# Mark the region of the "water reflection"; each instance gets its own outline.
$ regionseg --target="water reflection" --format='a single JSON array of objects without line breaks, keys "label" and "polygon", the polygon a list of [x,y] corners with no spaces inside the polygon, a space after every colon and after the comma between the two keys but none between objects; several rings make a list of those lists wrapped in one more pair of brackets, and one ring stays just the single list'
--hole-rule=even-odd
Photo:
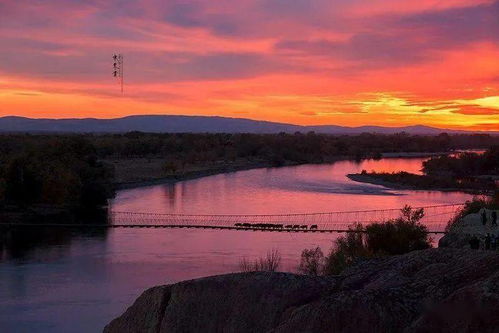
[{"label": "water reflection", "polygon": [[[63,245],[70,244],[73,238],[81,236],[86,237],[99,238],[105,240],[108,230],[107,228],[96,227],[88,227],[80,228],[68,226],[67,227],[29,226],[24,226],[21,224],[63,224],[76,225],[80,224],[85,225],[96,224],[105,225],[109,223],[108,214],[108,209],[103,210],[89,211],[82,213],[70,213],[64,212],[49,216],[43,216],[27,215],[24,217],[17,217],[16,221],[21,225],[17,226],[0,226],[0,257],[1,261],[15,260],[31,257],[44,262],[44,256],[50,261],[51,257],[65,255],[59,251],[65,248]],[[8,217],[2,215],[2,221],[9,221]]]},{"label": "water reflection", "polygon": [[415,173],[420,173],[422,158],[393,158],[387,159],[362,161],[358,163],[351,161],[344,161],[329,165],[305,165],[293,167],[260,169],[226,174],[182,182],[172,185],[162,185],[124,191],[120,192],[112,205],[112,210],[167,213],[202,214],[268,214],[321,212],[330,211],[397,208],[409,203],[414,206],[420,206],[463,202],[470,196],[462,193],[445,193],[434,191],[412,191],[392,190],[381,186],[354,182],[347,178],[346,174],[359,172],[363,170],[393,172],[403,170]]},{"label": "water reflection", "polygon": [[58,228],[48,227],[12,227],[10,228],[3,228],[0,234],[0,261],[4,261],[21,262],[25,259],[31,259],[40,262],[51,262],[66,256],[72,241],[75,237],[89,237],[105,241],[109,230],[104,228],[84,229],[79,229],[59,227]]}]

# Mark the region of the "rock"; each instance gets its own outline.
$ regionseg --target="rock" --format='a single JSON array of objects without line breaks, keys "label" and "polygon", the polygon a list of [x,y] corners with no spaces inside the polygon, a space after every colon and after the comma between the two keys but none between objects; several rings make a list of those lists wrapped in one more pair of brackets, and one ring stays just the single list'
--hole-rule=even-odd
[{"label": "rock", "polygon": [[105,327],[104,332],[110,333],[117,332],[472,332],[476,330],[484,333],[499,331],[499,256],[496,252],[443,248],[411,252],[404,255],[364,261],[344,271],[341,275],[329,277],[311,277],[286,273],[255,272],[223,275],[182,282],[176,284],[151,288],[142,294],[126,312]]},{"label": "rock", "polygon": [[[478,237],[481,241],[483,247],[483,239],[488,232],[492,235],[499,235],[499,226],[493,226],[491,222],[492,220],[491,216],[492,210],[486,209],[482,209],[477,213],[467,215],[453,224],[449,229],[448,233],[439,240],[439,247],[469,248],[469,242],[472,237]],[[481,220],[481,215],[484,210],[487,217],[487,222],[484,226]],[[499,217],[499,210],[495,212]]]}]

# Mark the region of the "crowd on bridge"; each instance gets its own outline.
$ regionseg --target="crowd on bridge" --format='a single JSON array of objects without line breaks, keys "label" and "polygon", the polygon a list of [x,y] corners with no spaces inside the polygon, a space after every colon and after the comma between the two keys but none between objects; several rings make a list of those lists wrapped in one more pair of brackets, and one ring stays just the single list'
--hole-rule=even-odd
[{"label": "crowd on bridge", "polygon": [[300,225],[296,224],[292,225],[290,224],[286,225],[282,224],[264,223],[235,223],[234,226],[238,228],[254,229],[277,230],[318,230],[318,225],[311,225],[310,227],[307,225]]}]

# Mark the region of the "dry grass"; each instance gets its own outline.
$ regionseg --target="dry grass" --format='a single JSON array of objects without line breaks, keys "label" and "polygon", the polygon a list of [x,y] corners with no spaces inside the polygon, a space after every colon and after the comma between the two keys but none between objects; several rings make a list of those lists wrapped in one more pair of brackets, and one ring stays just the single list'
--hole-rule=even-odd
[{"label": "dry grass", "polygon": [[251,261],[246,258],[241,259],[239,265],[240,271],[244,272],[263,271],[267,271],[274,272],[278,270],[281,262],[281,255],[277,249],[272,249],[271,251],[267,252],[266,256]]}]

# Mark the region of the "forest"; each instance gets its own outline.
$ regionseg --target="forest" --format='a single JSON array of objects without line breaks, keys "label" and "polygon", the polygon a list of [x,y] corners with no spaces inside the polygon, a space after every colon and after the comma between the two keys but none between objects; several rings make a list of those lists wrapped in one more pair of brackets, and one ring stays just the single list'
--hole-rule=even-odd
[{"label": "forest", "polygon": [[[378,158],[385,152],[444,152],[453,149],[486,148],[499,144],[499,137],[486,135],[456,135],[420,136],[403,133],[392,135],[363,134],[352,136],[334,136],[313,133],[273,134],[155,134],[136,132],[119,134],[5,134],[0,136],[0,204],[24,207],[35,204],[81,207],[96,207],[105,205],[108,199],[113,197],[116,180],[115,173],[120,165],[129,165],[133,159],[159,160],[162,168],[158,176],[181,176],[183,171],[193,167],[201,169],[214,164],[227,165],[236,161],[242,164],[257,162],[267,166],[278,166],[290,164],[321,163],[344,159]],[[440,164],[459,165],[454,159],[436,159],[424,166],[430,174],[441,168]],[[497,149],[489,160],[489,154],[484,155],[486,159],[478,168],[490,168],[490,164],[497,166]]]}]

